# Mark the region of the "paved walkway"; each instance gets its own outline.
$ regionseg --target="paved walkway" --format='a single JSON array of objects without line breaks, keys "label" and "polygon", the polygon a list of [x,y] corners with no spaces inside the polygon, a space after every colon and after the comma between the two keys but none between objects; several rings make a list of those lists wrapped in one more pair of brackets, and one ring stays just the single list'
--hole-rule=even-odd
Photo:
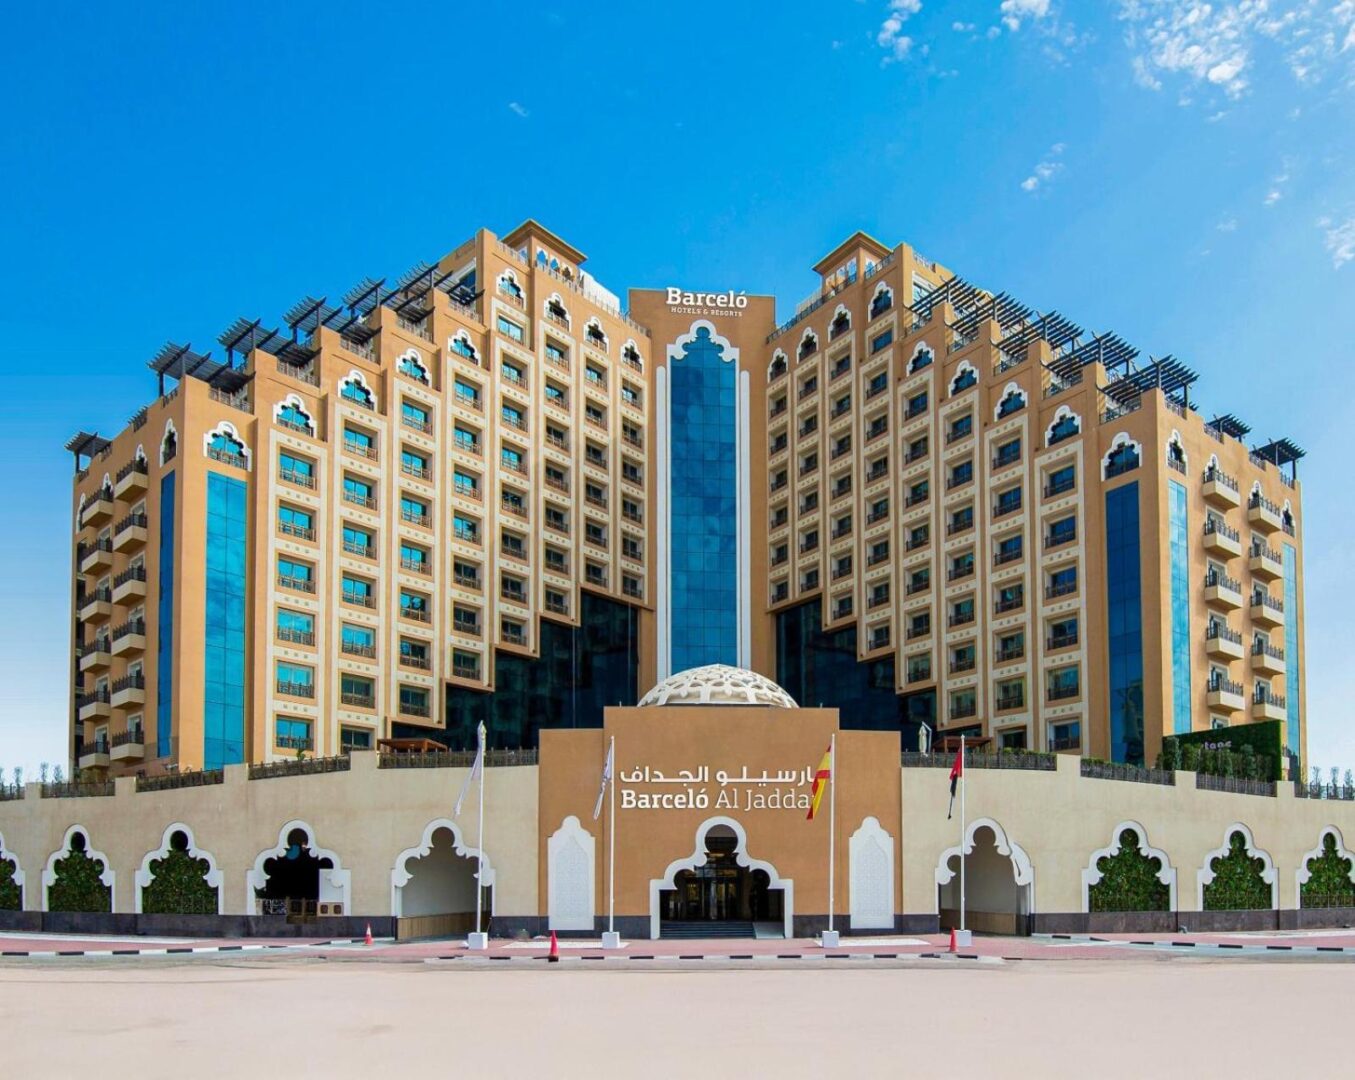
[{"label": "paved walkway", "polygon": [[[972,945],[950,953],[948,935],[886,935],[842,938],[839,947],[824,949],[816,939],[763,940],[747,939],[626,941],[619,950],[604,950],[598,940],[561,939],[560,962],[572,966],[585,962],[642,963],[714,961],[723,962],[903,961],[908,960],[1048,961],[1111,959],[1128,960],[1190,955],[1355,958],[1355,929],[1294,932],[1130,935],[1038,935],[1030,938],[974,936]],[[458,962],[460,966],[537,964],[548,961],[548,940],[494,940],[486,951],[467,950],[464,939],[405,942],[379,938],[369,947],[361,939],[305,938],[267,939],[192,939],[0,933],[0,961],[89,957],[228,957],[232,954],[321,957],[346,961],[369,960],[391,962]]]}]

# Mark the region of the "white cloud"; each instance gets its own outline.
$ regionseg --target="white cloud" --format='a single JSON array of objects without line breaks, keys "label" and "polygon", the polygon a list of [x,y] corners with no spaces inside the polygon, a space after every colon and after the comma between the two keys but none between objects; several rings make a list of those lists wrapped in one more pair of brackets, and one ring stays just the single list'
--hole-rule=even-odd
[{"label": "white cloud", "polygon": [[1000,26],[990,26],[986,32],[986,37],[990,40],[997,38],[1002,32]]},{"label": "white cloud", "polygon": [[507,108],[518,116],[524,118],[530,116],[529,112],[523,105],[516,101],[512,101],[508,103]]},{"label": "white cloud", "polygon": [[1034,167],[1031,173],[1020,184],[1021,190],[1033,194],[1054,180],[1064,169],[1064,164],[1060,159],[1065,151],[1065,144],[1061,142],[1051,146],[1048,152]]},{"label": "white cloud", "polygon": [[1009,30],[1014,32],[1020,29],[1023,19],[1034,21],[1046,18],[1050,13],[1050,0],[1001,0],[1000,9],[1001,21]]},{"label": "white cloud", "polygon": [[1277,189],[1273,189],[1268,192],[1263,201],[1264,207],[1271,207],[1280,201],[1283,197],[1281,191]]},{"label": "white cloud", "polygon": [[1331,7],[1326,0],[1229,0],[1215,4],[1199,0],[1118,0],[1119,18],[1124,22],[1135,81],[1148,89],[1161,90],[1163,78],[1176,78],[1192,84],[1217,88],[1233,99],[1250,90],[1258,52],[1267,49],[1277,53],[1298,83],[1318,82],[1334,68],[1342,65],[1355,75],[1355,48],[1346,56],[1349,43],[1355,40],[1355,0],[1343,0]]},{"label": "white cloud", "polygon": [[1317,224],[1324,232],[1324,244],[1331,257],[1333,268],[1338,270],[1347,263],[1355,260],[1355,215],[1339,223],[1328,217],[1321,218]]},{"label": "white cloud", "polygon": [[959,21],[954,21],[951,27],[953,31],[963,33],[972,33],[975,29],[975,23],[966,23]]},{"label": "white cloud", "polygon": [[1228,110],[1219,110],[1205,119],[1209,123],[1217,123],[1224,119],[1228,114]]},{"label": "white cloud", "polygon": [[1234,217],[1228,217],[1220,220],[1216,226],[1217,231],[1223,233],[1231,233],[1236,231],[1238,227],[1238,220]]},{"label": "white cloud", "polygon": [[876,44],[887,52],[882,62],[886,65],[907,59],[915,43],[913,38],[903,33],[904,24],[912,16],[917,14],[922,8],[922,0],[892,0],[889,4],[889,13],[882,23],[876,36]]}]

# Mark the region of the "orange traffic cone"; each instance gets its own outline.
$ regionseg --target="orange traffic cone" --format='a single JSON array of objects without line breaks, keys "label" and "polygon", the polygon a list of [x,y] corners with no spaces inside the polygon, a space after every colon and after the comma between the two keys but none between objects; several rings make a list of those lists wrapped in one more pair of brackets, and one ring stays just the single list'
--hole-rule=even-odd
[{"label": "orange traffic cone", "polygon": [[558,963],[560,958],[557,936],[555,931],[551,931],[548,959],[549,963]]},{"label": "orange traffic cone", "polygon": [[364,943],[367,946],[373,946],[373,937],[370,922],[366,924]]},{"label": "orange traffic cone", "polygon": [[956,929],[952,927],[950,932],[949,949],[949,953],[958,953],[958,945]]}]

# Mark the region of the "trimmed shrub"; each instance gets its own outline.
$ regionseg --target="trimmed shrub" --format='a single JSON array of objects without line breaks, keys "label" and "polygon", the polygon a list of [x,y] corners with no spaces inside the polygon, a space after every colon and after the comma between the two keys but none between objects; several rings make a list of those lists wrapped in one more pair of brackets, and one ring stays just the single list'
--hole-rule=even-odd
[{"label": "trimmed shrub", "polygon": [[1338,851],[1334,834],[1329,832],[1323,838],[1322,855],[1308,860],[1306,866],[1310,876],[1300,887],[1300,902],[1302,907],[1355,907],[1355,883],[1351,882],[1352,860],[1341,856]]},{"label": "trimmed shrub", "polygon": [[1209,866],[1215,875],[1213,881],[1204,887],[1204,911],[1253,910],[1270,909],[1272,905],[1271,886],[1263,880],[1264,862],[1261,858],[1248,856],[1245,835],[1239,830],[1230,834],[1228,854],[1214,858]]},{"label": "trimmed shrub", "polygon": [[1132,829],[1124,829],[1119,838],[1120,847],[1117,853],[1099,858],[1096,868],[1102,876],[1100,881],[1089,888],[1089,911],[1094,912],[1170,911],[1170,889],[1158,876],[1163,870],[1161,859],[1144,855],[1139,849],[1138,837]]}]

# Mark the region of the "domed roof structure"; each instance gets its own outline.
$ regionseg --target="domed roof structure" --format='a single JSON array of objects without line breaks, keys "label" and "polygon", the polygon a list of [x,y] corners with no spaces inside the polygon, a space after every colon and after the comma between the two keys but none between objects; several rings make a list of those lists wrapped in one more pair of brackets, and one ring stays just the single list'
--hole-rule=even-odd
[{"label": "domed roof structure", "polygon": [[672,675],[655,685],[638,703],[640,707],[678,705],[766,706],[790,709],[798,707],[788,693],[773,681],[753,671],[722,664],[715,664],[686,670]]}]

